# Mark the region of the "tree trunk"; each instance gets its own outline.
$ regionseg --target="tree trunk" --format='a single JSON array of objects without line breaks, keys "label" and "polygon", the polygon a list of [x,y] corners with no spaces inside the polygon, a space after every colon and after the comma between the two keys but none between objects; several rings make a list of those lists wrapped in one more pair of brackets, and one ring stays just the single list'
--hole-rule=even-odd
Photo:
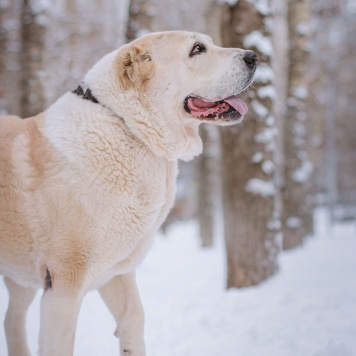
[{"label": "tree trunk", "polygon": [[36,0],[23,0],[22,17],[22,56],[21,61],[23,77],[22,78],[21,92],[22,96],[21,101],[21,113],[22,117],[27,117],[35,115],[44,110],[45,102],[44,92],[40,74],[43,67],[43,62],[42,58],[44,47],[45,30],[44,23],[45,16],[44,11],[38,10],[37,14],[34,11]]},{"label": "tree trunk", "polygon": [[223,45],[229,47],[237,47],[254,50],[259,55],[259,64],[255,79],[254,89],[244,95],[250,110],[243,123],[237,126],[222,128],[221,133],[224,222],[228,269],[227,287],[245,287],[257,284],[274,274],[278,268],[277,257],[280,248],[281,240],[279,229],[278,192],[274,183],[276,122],[271,113],[274,95],[273,76],[271,65],[272,48],[270,34],[266,26],[269,20],[270,12],[269,8],[258,3],[255,5],[249,1],[239,0],[235,6],[227,8],[223,31]]},{"label": "tree trunk", "polygon": [[7,33],[6,29],[4,25],[6,7],[6,3],[2,0],[0,0],[0,115],[5,115],[7,112],[5,108],[5,101],[6,103],[5,94],[5,86],[4,76],[6,68],[6,33]]},{"label": "tree trunk", "polygon": [[21,26],[21,22],[22,0],[16,0],[8,1],[0,0],[0,114],[10,114],[21,115],[20,105],[21,91],[21,65],[20,61],[21,47],[21,32],[19,29]]},{"label": "tree trunk", "polygon": [[214,243],[214,237],[215,217],[217,212],[216,205],[217,197],[219,197],[219,188],[218,190],[219,181],[217,178],[217,169],[218,159],[216,149],[217,151],[218,140],[217,136],[218,134],[213,126],[202,126],[200,129],[200,135],[203,141],[204,146],[202,155],[199,158],[197,166],[198,188],[198,219],[201,243],[201,247],[211,247]]},{"label": "tree trunk", "polygon": [[335,212],[335,218],[344,220],[351,219],[356,219],[356,126],[352,118],[356,118],[356,89],[355,85],[356,79],[356,67],[355,63],[356,53],[356,48],[353,37],[356,30],[355,14],[350,14],[345,5],[344,11],[339,14],[337,19],[330,19],[329,22],[333,21],[334,25],[329,27],[329,32],[336,30],[338,35],[329,34],[330,43],[336,66],[337,79],[335,100],[336,104],[335,110],[337,115],[335,124],[336,128],[336,156],[337,200],[338,206]]},{"label": "tree trunk", "polygon": [[[221,191],[220,187],[221,183],[218,169],[220,152],[219,147],[219,132],[217,127],[212,125],[201,125],[200,134],[203,141],[203,150],[202,154],[199,158],[198,171],[198,219],[201,243],[202,247],[212,247],[214,244],[214,237],[216,229],[218,217],[218,207],[217,202],[221,200]],[[205,2],[207,8],[202,12],[204,15],[201,27],[197,30],[211,36],[216,44],[222,46],[221,32],[223,7],[218,5],[215,1]]]},{"label": "tree trunk", "polygon": [[[50,3],[39,0],[14,0],[8,1],[0,0],[1,18],[0,46],[5,49],[1,51],[0,66],[2,71],[0,79],[0,109],[9,113],[25,116],[30,116],[38,113],[67,91],[73,89],[81,82],[86,71],[101,57],[126,42],[125,30],[127,26],[128,8],[128,2],[124,0],[92,1],[90,6],[85,6],[78,0],[63,0]],[[5,94],[1,94],[3,83],[7,84]]]},{"label": "tree trunk", "polygon": [[282,193],[283,205],[282,225],[283,229],[283,249],[289,249],[301,245],[306,238],[313,230],[313,212],[311,190],[311,174],[314,170],[310,152],[311,148],[310,144],[311,122],[312,118],[307,118],[306,105],[309,85],[307,73],[309,61],[308,50],[307,46],[310,39],[311,0],[289,0],[288,12],[289,34],[289,60],[287,111],[284,129],[284,148],[285,152],[284,173],[284,181]]}]

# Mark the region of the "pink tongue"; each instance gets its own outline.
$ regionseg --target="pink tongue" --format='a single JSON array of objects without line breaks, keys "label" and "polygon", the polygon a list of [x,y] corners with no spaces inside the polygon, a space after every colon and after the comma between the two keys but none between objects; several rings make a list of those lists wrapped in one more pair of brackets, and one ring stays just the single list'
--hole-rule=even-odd
[{"label": "pink tongue", "polygon": [[246,104],[235,96],[232,96],[225,99],[223,100],[226,102],[230,105],[236,110],[243,116],[248,112],[248,108]]}]

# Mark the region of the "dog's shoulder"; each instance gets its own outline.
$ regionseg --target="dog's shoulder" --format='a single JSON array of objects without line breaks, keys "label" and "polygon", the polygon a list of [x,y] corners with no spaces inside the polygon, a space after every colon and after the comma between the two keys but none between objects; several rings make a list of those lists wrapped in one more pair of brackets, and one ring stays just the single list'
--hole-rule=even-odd
[{"label": "dog's shoulder", "polygon": [[13,181],[12,185],[18,182],[20,186],[26,187],[31,181],[31,184],[43,174],[45,170],[44,165],[48,165],[53,159],[51,152],[50,145],[40,129],[43,119],[43,114],[38,115],[27,119],[22,119],[16,116],[0,116],[0,167],[3,174],[1,174],[2,178],[7,180],[11,179]]},{"label": "dog's shoulder", "polygon": [[19,129],[22,125],[22,120],[20,117],[12,115],[7,115],[5,116],[0,116],[0,133],[1,139],[0,143],[3,144],[7,141],[13,139],[13,138],[17,133]]},{"label": "dog's shoulder", "polygon": [[2,176],[5,180],[5,175],[12,171],[11,167],[12,155],[14,141],[23,129],[23,122],[21,118],[16,116],[0,116],[0,171],[3,174],[0,174],[0,179]]}]

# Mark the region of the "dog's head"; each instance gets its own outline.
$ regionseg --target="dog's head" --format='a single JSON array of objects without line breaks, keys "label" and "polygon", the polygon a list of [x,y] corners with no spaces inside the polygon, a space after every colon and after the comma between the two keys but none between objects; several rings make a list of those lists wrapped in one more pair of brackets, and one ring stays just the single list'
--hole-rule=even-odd
[{"label": "dog's head", "polygon": [[[230,125],[240,122],[248,110],[246,104],[236,96],[251,84],[256,67],[257,57],[253,52],[240,49],[228,49],[215,46],[209,37],[198,33],[182,32],[164,32],[146,35],[126,45],[107,57],[111,70],[105,76],[110,89],[101,94],[104,84],[97,85],[98,73],[93,76],[90,71],[86,79],[96,97],[118,115],[123,117],[130,129],[142,140],[156,153],[169,159],[183,158],[189,159],[201,152],[201,141],[198,135],[198,125],[203,122],[213,123],[221,125]],[[104,66],[98,65],[91,71],[96,73],[95,68]]]}]

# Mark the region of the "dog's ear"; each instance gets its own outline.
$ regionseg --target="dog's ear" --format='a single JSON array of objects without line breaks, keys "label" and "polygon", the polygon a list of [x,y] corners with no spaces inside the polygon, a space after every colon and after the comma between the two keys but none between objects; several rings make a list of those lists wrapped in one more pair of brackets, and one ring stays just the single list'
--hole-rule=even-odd
[{"label": "dog's ear", "polygon": [[153,76],[154,72],[154,68],[151,55],[148,50],[138,45],[130,46],[119,53],[117,59],[118,75],[120,84],[123,89],[126,90],[133,88],[139,88],[143,86]]}]

